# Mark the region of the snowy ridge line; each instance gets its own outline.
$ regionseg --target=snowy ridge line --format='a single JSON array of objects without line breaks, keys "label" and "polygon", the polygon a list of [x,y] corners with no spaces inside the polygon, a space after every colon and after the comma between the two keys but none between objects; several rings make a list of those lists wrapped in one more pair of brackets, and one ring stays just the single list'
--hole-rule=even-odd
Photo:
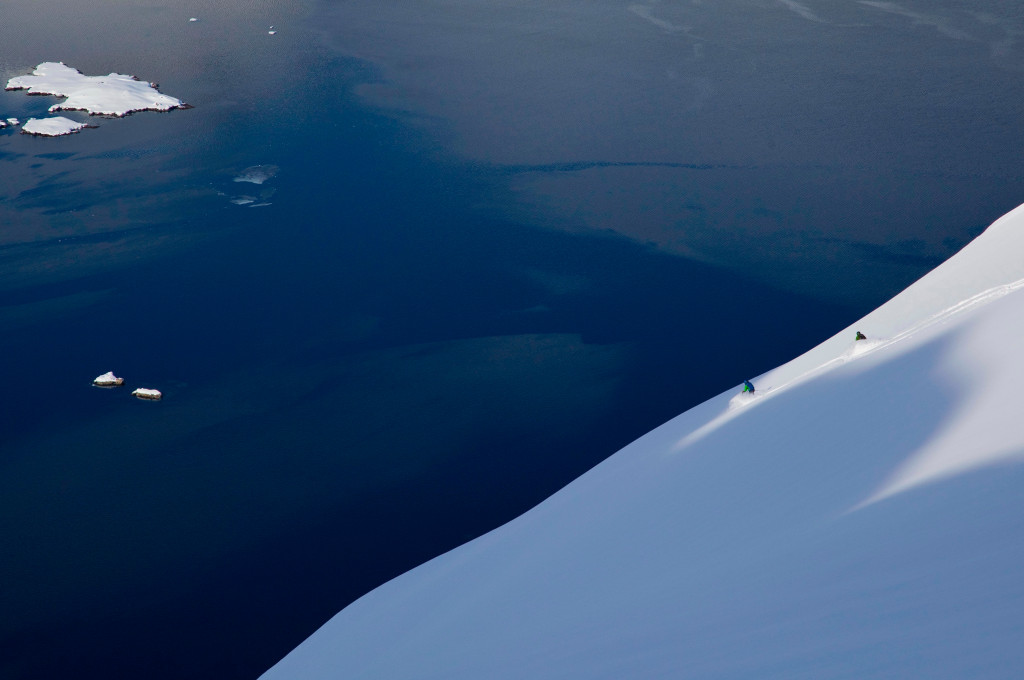
[{"label": "snowy ridge line", "polygon": [[672,449],[673,453],[679,451],[709,434],[737,416],[742,410],[790,389],[795,386],[855,360],[902,342],[937,324],[944,322],[955,316],[1003,297],[1024,287],[1024,278],[1009,283],[989,288],[935,314],[887,339],[857,341],[840,355],[782,383],[761,388],[753,395],[742,393],[729,400],[728,409],[684,437]]}]

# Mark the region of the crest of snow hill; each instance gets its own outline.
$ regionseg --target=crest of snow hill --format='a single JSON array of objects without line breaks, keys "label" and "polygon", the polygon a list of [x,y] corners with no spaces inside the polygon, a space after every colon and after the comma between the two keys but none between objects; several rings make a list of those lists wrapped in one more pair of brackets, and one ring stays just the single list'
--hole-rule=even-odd
[{"label": "crest of snow hill", "polygon": [[264,675],[264,680],[339,678],[489,678],[726,678],[731,679],[1024,678],[1024,465],[1021,387],[1024,383],[1024,206],[1003,217],[957,255],[857,323],[792,361],[755,379],[756,395],[739,398],[739,389],[713,398],[639,439],[518,519],[389,582],[347,607]]},{"label": "crest of snow hill", "polygon": [[[104,76],[87,76],[61,62],[45,62],[38,65],[31,75],[10,78],[5,90],[26,90],[29,95],[52,95],[67,98],[48,108],[50,112],[79,110],[87,112],[91,115],[122,117],[138,111],[167,111],[178,108],[191,108],[182,101],[159,92],[155,83],[142,82],[133,76],[114,73]],[[30,118],[22,127],[22,133],[43,136],[59,136],[73,133],[90,126],[61,116],[42,119]]]}]

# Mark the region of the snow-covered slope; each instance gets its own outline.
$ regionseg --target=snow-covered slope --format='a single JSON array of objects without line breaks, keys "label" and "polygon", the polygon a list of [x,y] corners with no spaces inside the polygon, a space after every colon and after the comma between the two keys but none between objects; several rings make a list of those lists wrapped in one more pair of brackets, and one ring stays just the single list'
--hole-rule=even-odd
[{"label": "snow-covered slope", "polygon": [[[813,350],[755,380],[756,397],[721,394],[647,434],[515,521],[393,580],[350,605],[262,677],[266,680],[296,679],[697,678],[731,679],[1024,678],[1024,473],[1024,401],[1024,207],[995,223],[959,254],[876,311]],[[855,344],[857,329],[869,337]]]}]

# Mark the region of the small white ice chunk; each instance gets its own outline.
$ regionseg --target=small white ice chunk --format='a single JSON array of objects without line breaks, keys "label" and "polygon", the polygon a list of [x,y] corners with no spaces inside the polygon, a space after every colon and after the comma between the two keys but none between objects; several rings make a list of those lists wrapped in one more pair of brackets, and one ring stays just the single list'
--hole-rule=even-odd
[{"label": "small white ice chunk", "polygon": [[199,19],[195,17],[191,17],[190,19],[189,17],[189,22],[197,22],[198,20]]},{"label": "small white ice chunk", "polygon": [[149,400],[159,400],[162,398],[162,394],[158,389],[142,388],[136,388],[132,393],[132,395],[140,399]]},{"label": "small white ice chunk", "polygon": [[120,377],[116,377],[112,371],[99,376],[94,379],[93,384],[97,386],[102,386],[106,387],[111,386],[119,386],[124,383],[124,379]]},{"label": "small white ice chunk", "polygon": [[275,35],[276,33],[276,31],[274,30],[269,30],[268,33],[270,35]]},{"label": "small white ice chunk", "polygon": [[41,136],[60,136],[75,133],[86,127],[86,124],[77,122],[62,116],[41,119],[31,118],[22,126],[22,133],[27,134]]},{"label": "small white ice chunk", "polygon": [[45,62],[36,67],[32,75],[10,78],[6,86],[7,90],[27,89],[29,94],[46,94],[66,97],[65,101],[49,107],[51,112],[62,110],[82,110],[94,115],[108,115],[121,117],[133,112],[146,110],[163,111],[188,107],[182,101],[158,92],[154,84],[141,81],[133,76],[114,73],[104,76],[87,76],[60,62]]},{"label": "small white ice chunk", "polygon": [[11,117],[6,119],[7,123],[13,126],[17,126],[21,124],[18,118]]}]

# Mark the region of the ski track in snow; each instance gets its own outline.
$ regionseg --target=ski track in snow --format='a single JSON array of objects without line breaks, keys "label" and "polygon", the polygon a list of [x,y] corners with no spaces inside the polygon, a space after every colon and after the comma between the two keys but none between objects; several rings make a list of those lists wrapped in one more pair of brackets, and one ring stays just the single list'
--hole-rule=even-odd
[{"label": "ski track in snow", "polygon": [[[898,344],[919,334],[928,328],[944,322],[962,313],[992,302],[1024,287],[1024,278],[1011,283],[998,286],[983,291],[941,311],[889,338],[855,341],[843,353],[820,365],[778,385],[758,386],[754,380],[757,391],[754,395],[740,393],[731,399],[726,410],[684,437],[673,447],[673,452],[678,452],[706,436],[740,415],[743,411],[809,380],[856,360]],[[876,495],[853,509],[858,509],[884,496]]]}]

